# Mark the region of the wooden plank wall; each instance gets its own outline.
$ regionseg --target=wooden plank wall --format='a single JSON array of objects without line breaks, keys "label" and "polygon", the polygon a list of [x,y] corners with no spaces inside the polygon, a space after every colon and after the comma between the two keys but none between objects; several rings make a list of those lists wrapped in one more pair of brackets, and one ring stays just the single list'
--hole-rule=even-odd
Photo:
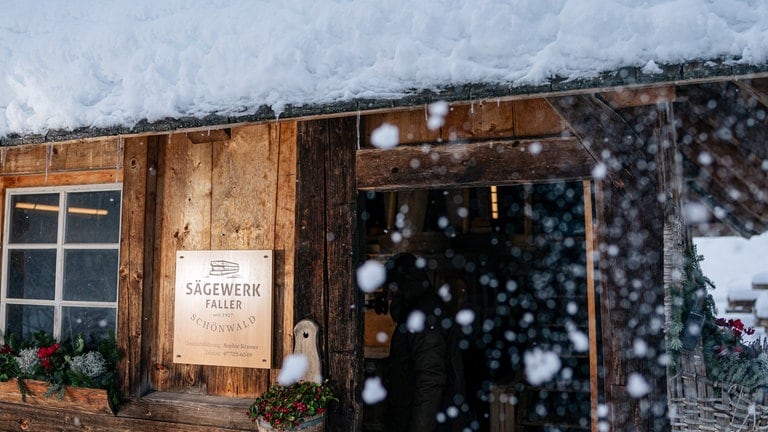
[{"label": "wooden plank wall", "polygon": [[353,117],[303,122],[299,123],[297,135],[297,157],[299,161],[296,200],[297,205],[296,306],[296,319],[309,318],[318,323],[321,329],[320,340],[324,376],[328,377],[334,382],[340,401],[339,407],[330,414],[329,431],[361,431],[363,406],[361,400],[363,369],[363,323],[362,292],[356,288],[353,277],[357,264],[353,258],[357,256],[356,217],[355,155],[356,121]]},{"label": "wooden plank wall", "polygon": [[428,115],[427,108],[405,111],[397,111],[366,116],[362,128],[363,147],[370,142],[370,134],[384,123],[399,125],[399,144],[406,144],[485,140],[513,137],[557,136],[566,130],[566,125],[558,115],[541,98],[509,101],[489,101],[451,105],[443,126],[436,130],[428,129],[426,119]]},{"label": "wooden plank wall", "polygon": [[122,168],[123,158],[122,149],[124,140],[118,137],[98,140],[89,140],[0,148],[0,176],[9,176],[62,173],[66,172],[104,170],[112,169],[118,171]]},{"label": "wooden plank wall", "polygon": [[[184,134],[107,139],[0,148],[0,193],[11,187],[32,187],[123,182],[123,205],[119,277],[118,343],[122,356],[118,369],[123,398],[136,400],[149,391],[233,397],[249,399],[260,395],[275,378],[284,356],[293,350],[293,291],[295,244],[296,122],[281,122],[235,128],[229,141],[192,144]],[[173,309],[176,250],[197,249],[271,249],[275,251],[275,314],[273,348],[273,370],[180,365],[172,363]],[[92,426],[100,424],[107,430],[120,423],[114,420],[93,419]],[[170,409],[157,406],[158,414],[165,413],[165,420],[175,421]],[[123,407],[126,415],[135,415],[129,403]],[[41,419],[47,414],[40,411],[29,416]],[[148,419],[153,415],[149,411],[138,416]],[[250,426],[243,414],[243,425]]]},{"label": "wooden plank wall", "polygon": [[176,364],[172,361],[175,269],[175,255],[178,250],[213,249],[276,249],[275,291],[276,295],[274,365],[279,368],[283,356],[292,349],[293,305],[293,279],[292,266],[294,229],[293,220],[295,172],[295,121],[233,128],[230,141],[194,144],[183,134],[173,134],[159,144],[156,213],[154,229],[155,245],[153,286],[149,301],[153,307],[146,332],[144,363],[148,368],[151,386],[158,391],[247,398],[253,398],[265,391],[271,380],[271,370]]},{"label": "wooden plank wall", "polygon": [[146,210],[154,207],[147,203],[148,184],[152,187],[156,182],[156,169],[151,171],[150,166],[154,161],[149,155],[150,147],[157,153],[156,137],[141,137],[126,140],[124,153],[127,166],[124,171],[120,255],[118,302],[118,347],[123,356],[119,366],[120,388],[124,390],[126,397],[138,397],[148,386],[140,368],[135,366],[141,365],[141,351],[144,310],[143,296],[146,271],[145,262],[145,227],[152,222],[146,216]]}]

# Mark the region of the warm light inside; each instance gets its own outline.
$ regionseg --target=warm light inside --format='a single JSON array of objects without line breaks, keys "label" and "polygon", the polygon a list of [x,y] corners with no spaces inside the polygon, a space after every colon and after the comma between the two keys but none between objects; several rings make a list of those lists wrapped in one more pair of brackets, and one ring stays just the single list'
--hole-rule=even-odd
[{"label": "warm light inside", "polygon": [[498,213],[498,200],[497,187],[495,186],[490,186],[490,190],[491,198],[490,196],[491,206],[491,213],[492,219],[498,219],[499,214]]},{"label": "warm light inside", "polygon": [[[15,208],[20,209],[42,211],[59,212],[59,208],[58,206],[43,204],[21,202],[15,203]],[[68,207],[68,213],[73,214],[93,215],[104,216],[108,214],[108,210],[104,209],[99,209],[75,207]]]}]

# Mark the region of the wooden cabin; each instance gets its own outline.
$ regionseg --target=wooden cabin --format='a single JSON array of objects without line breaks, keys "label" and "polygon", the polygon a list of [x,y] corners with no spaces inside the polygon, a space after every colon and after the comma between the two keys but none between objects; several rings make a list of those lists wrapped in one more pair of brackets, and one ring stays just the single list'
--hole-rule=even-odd
[{"label": "wooden cabin", "polygon": [[727,313],[745,313],[749,314],[754,313],[756,299],[757,300],[762,292],[751,289],[738,289],[730,288],[727,297],[727,307],[725,311]]},{"label": "wooden cabin", "polygon": [[[293,349],[293,324],[306,317],[319,324],[323,374],[334,383],[341,401],[326,418],[326,431],[378,430],[386,416],[386,406],[366,405],[360,396],[366,379],[386,369],[387,341],[377,335],[392,328],[387,316],[372,309],[376,294],[366,295],[356,287],[355,269],[368,259],[383,261],[398,251],[410,251],[427,259],[433,285],[451,290],[447,311],[472,310],[476,319],[463,333],[468,409],[481,430],[536,431],[555,426],[562,430],[667,430],[667,368],[656,359],[663,355],[669,285],[677,281],[689,232],[757,234],[768,229],[767,141],[768,69],[692,63],[665,67],[663,73],[650,76],[630,67],[592,80],[561,81],[537,88],[482,84],[413,93],[396,100],[357,100],[338,104],[287,108],[278,118],[267,108],[243,117],[164,120],[123,129],[82,129],[3,138],[0,142],[0,187],[3,193],[2,327],[26,331],[42,324],[38,307],[57,311],[47,323],[62,337],[73,323],[115,329],[121,356],[118,369],[120,402],[112,412],[94,411],[83,397],[63,406],[0,397],[0,430],[207,431],[254,430],[244,411],[277,378],[283,357]],[[213,353],[204,361],[187,362],[180,340],[179,319],[204,327],[178,299],[177,281],[194,276],[196,267],[179,264],[192,251],[267,251],[271,253],[270,308],[260,333],[269,352],[244,366]],[[547,383],[531,386],[524,376],[523,354],[537,345],[557,353],[568,372]],[[54,275],[41,280],[55,288],[51,299],[8,288],[22,279],[41,281],[37,261],[59,263]],[[399,146],[385,150],[371,145],[371,134],[385,123],[398,126]],[[437,100],[450,103],[442,126],[431,130],[425,121],[427,105]],[[81,208],[109,207],[110,216],[59,212],[60,202]],[[683,207],[693,202],[708,209],[707,217],[688,221]],[[76,228],[104,233],[97,240],[69,239],[65,234]],[[632,396],[627,390],[629,376],[642,376],[648,391]],[[575,329],[589,340],[588,347],[577,350],[568,336]],[[18,206],[19,202],[49,206],[46,213]],[[97,257],[68,259],[70,249]],[[86,292],[67,296],[67,283]],[[37,234],[20,224],[32,217]],[[230,271],[234,257],[216,271]],[[91,294],[109,288],[109,296]]]}]

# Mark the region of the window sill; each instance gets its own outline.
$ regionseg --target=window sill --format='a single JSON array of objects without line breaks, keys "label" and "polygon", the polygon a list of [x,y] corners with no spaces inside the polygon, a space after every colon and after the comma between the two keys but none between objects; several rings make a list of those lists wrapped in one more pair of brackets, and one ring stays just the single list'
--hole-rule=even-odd
[{"label": "window sill", "polygon": [[61,409],[98,414],[104,414],[115,415],[110,403],[107,390],[66,386],[63,399],[56,394],[46,398],[45,394],[48,389],[48,382],[33,380],[24,380],[31,393],[23,400],[18,385],[17,379],[12,379],[6,382],[0,382],[0,402]]},{"label": "window sill", "polygon": [[50,397],[44,396],[49,387],[47,382],[28,379],[24,380],[32,394],[28,394],[23,401],[16,378],[5,382],[0,382],[0,404],[13,404],[34,407],[110,416],[204,426],[211,426],[236,430],[253,430],[253,425],[246,413],[254,399],[247,399],[163,392],[152,392],[138,399],[121,403],[116,410],[112,407],[106,390],[66,386],[64,397],[60,399],[55,394]]}]

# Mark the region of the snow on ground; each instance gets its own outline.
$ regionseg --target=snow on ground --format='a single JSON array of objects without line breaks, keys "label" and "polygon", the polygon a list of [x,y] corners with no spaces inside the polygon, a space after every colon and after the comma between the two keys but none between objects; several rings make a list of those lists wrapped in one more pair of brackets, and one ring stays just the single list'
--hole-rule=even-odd
[{"label": "snow on ground", "polygon": [[768,2],[757,0],[471,0],[378,1],[309,0],[288,2],[261,0],[172,0],[40,1],[6,0],[0,14],[0,137],[12,133],[40,133],[50,129],[131,125],[142,119],[153,121],[166,117],[246,114],[265,104],[279,112],[285,104],[326,103],[354,98],[394,98],[413,88],[434,88],[470,82],[540,84],[555,76],[581,78],[626,66],[637,66],[648,74],[658,73],[660,65],[696,59],[729,59],[760,65],[768,58]]}]

